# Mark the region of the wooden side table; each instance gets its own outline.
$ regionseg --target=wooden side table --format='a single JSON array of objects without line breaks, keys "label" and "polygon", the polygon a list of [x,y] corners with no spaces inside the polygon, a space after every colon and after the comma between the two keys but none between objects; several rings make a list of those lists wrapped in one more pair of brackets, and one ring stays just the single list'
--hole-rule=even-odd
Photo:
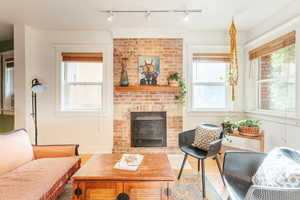
[{"label": "wooden side table", "polygon": [[260,142],[259,148],[260,150],[260,152],[264,152],[265,148],[264,147],[264,140],[265,142],[264,134],[262,131],[261,134],[258,136],[248,136],[242,135],[238,133],[234,133],[230,136],[237,137],[246,139],[255,140],[256,140]]}]

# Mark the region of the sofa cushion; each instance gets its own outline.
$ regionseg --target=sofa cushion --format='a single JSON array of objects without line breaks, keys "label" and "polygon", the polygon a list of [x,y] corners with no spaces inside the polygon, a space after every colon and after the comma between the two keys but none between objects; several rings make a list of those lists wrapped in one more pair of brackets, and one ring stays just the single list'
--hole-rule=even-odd
[{"label": "sofa cushion", "polygon": [[0,135],[0,161],[1,159],[0,166],[0,175],[2,175],[10,171],[15,169],[20,166],[32,160],[34,156],[33,151],[33,150],[29,137],[27,133],[23,128],[19,130]]},{"label": "sofa cushion", "polygon": [[52,188],[63,183],[57,182],[65,177],[71,168],[79,162],[79,157],[64,157],[60,158],[46,158],[42,159],[34,160],[4,175],[0,176],[0,199],[11,200],[16,200],[14,199],[23,200],[32,200],[47,199],[48,192],[54,189]]},{"label": "sofa cushion", "polygon": [[258,185],[274,187],[293,188],[300,188],[300,153],[292,149],[288,148],[276,148],[270,152],[265,159],[261,165],[258,169],[252,180],[254,185]]}]

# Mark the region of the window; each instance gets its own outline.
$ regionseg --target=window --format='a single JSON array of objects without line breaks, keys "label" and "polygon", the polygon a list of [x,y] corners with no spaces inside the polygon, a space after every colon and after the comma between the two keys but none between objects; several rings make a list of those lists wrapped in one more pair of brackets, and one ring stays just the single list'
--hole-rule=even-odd
[{"label": "window", "polygon": [[4,110],[11,111],[13,111],[14,107],[14,83],[13,85],[14,79],[13,81],[14,73],[14,59],[12,58],[7,58],[9,59],[4,59],[3,72],[2,70],[3,76],[3,85],[3,106]]},{"label": "window", "polygon": [[227,105],[227,89],[225,81],[226,77],[229,59],[228,54],[193,54],[192,73],[192,110],[211,109],[226,109]]},{"label": "window", "polygon": [[62,53],[61,80],[61,109],[64,111],[100,111],[102,108],[102,90],[103,72],[102,53]]},{"label": "window", "polygon": [[291,112],[296,112],[296,70],[295,47],[295,33],[293,32],[286,35],[263,46],[264,48],[260,47],[258,50],[250,52],[250,60],[252,54],[252,62],[256,60],[258,71],[257,89],[258,93],[258,108],[261,110],[284,111]]}]

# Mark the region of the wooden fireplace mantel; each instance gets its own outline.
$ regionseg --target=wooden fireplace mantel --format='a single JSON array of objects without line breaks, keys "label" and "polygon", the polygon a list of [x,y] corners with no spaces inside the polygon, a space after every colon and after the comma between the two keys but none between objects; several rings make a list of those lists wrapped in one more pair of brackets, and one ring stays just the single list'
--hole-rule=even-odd
[{"label": "wooden fireplace mantel", "polygon": [[149,86],[133,85],[131,86],[124,87],[120,86],[115,86],[115,90],[118,92],[162,92],[177,93],[181,90],[179,89],[181,88],[167,85],[163,85]]}]

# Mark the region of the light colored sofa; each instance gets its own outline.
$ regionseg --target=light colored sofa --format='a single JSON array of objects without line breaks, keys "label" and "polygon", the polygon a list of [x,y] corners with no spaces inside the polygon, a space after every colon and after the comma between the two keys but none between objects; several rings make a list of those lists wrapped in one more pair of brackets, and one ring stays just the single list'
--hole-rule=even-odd
[{"label": "light colored sofa", "polygon": [[15,131],[9,132],[4,134],[0,134],[0,200],[55,200],[63,190],[70,177],[80,168],[80,159],[78,156],[78,145],[54,145],[32,146],[27,132],[23,128]]}]

